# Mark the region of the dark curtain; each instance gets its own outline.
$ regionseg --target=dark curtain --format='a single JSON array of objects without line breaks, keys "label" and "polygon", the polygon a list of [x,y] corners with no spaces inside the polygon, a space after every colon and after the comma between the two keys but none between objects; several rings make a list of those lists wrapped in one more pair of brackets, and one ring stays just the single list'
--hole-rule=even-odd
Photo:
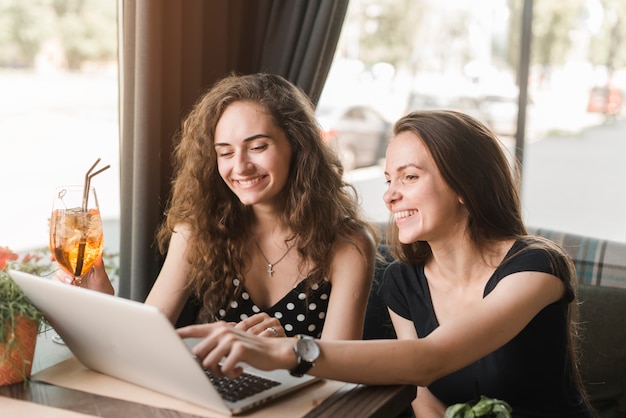
[{"label": "dark curtain", "polygon": [[314,102],[318,100],[330,67],[349,0],[120,0],[120,91],[121,227],[119,296],[144,301],[159,272],[162,260],[155,245],[155,232],[162,219],[163,212],[170,192],[172,139],[179,129],[182,119],[202,92],[219,79],[232,72],[243,73],[268,72],[282,75],[302,88]]}]

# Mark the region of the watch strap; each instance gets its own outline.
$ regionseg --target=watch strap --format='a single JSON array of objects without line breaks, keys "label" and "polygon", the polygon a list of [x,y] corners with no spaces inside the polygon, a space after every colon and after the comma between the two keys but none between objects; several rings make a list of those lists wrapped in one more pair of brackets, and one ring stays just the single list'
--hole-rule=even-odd
[{"label": "watch strap", "polygon": [[293,376],[297,377],[301,377],[307,373],[313,366],[313,363],[302,361],[302,360],[299,356],[298,358],[298,362],[297,366],[289,371],[289,373]]}]

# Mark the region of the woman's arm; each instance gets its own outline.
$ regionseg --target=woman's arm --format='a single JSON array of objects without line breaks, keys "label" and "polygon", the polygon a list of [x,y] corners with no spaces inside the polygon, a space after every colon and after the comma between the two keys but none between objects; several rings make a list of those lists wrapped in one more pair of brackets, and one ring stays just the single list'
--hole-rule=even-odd
[{"label": "woman's arm", "polygon": [[[421,386],[417,388],[416,397],[411,404],[416,418],[439,418],[444,415],[446,407],[435,397],[431,394],[427,387]],[[400,316],[389,309],[389,313],[398,339],[414,340],[419,339],[413,322]]]},{"label": "woman's arm", "polygon": [[375,244],[371,236],[366,230],[362,230],[353,237],[353,242],[341,241],[334,244],[331,270],[329,279],[332,285],[327,312],[321,339],[362,339],[366,308],[373,278],[376,253]]},{"label": "woman's arm", "polygon": [[432,394],[426,386],[420,386],[417,390],[417,395],[411,404],[414,412],[415,418],[441,418],[445,414],[447,407]]},{"label": "woman's arm", "polygon": [[190,267],[185,255],[189,230],[187,226],[181,225],[177,225],[171,237],[166,258],[163,266],[145,302],[147,304],[158,307],[169,319],[174,324],[178,318],[190,294],[190,290],[186,288],[187,281],[187,277]]},{"label": "woman's arm", "polygon": [[[565,291],[560,279],[545,273],[523,272],[513,274],[502,280],[489,295],[468,309],[464,314],[445,323],[424,338],[407,340],[336,341],[327,340],[318,341],[322,353],[309,374],[341,381],[369,384],[414,384],[418,386],[426,386],[435,380],[461,368],[496,350],[514,337],[546,306],[560,299]],[[291,369],[296,366],[297,360],[293,351],[294,339],[282,338],[263,338],[244,333],[224,323],[189,326],[178,330],[180,337],[197,337],[204,338],[192,350],[201,360],[203,365],[219,375],[223,373],[232,378],[242,372],[236,365],[241,361],[262,369]]]}]

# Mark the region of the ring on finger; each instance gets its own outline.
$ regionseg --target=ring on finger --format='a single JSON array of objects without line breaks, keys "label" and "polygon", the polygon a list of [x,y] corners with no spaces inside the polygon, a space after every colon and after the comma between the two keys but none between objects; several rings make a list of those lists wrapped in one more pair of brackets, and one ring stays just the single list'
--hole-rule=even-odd
[{"label": "ring on finger", "polygon": [[265,331],[269,331],[272,332],[274,337],[277,337],[278,335],[278,334],[277,330],[273,327],[269,327],[265,329]]}]

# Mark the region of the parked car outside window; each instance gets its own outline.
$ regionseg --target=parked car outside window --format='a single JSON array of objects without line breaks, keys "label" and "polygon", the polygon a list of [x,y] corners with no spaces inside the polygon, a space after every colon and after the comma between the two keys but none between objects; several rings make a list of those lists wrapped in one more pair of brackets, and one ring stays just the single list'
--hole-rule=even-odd
[{"label": "parked car outside window", "polygon": [[[452,95],[443,93],[438,94],[419,92],[414,92],[409,95],[406,113],[417,110],[439,109],[454,110],[467,114],[482,122],[492,130],[496,135],[506,137],[515,137],[517,130],[518,106],[518,98],[516,94],[496,93],[497,92]],[[527,120],[532,119],[532,103],[529,99]],[[533,132],[529,129],[528,135],[532,136]]]},{"label": "parked car outside window", "polygon": [[517,131],[518,103],[518,98],[513,96],[491,94],[482,97],[480,107],[484,117],[484,121],[489,128],[497,135],[514,137]]},{"label": "parked car outside window", "polygon": [[409,97],[406,112],[407,113],[417,110],[434,110],[438,109],[455,110],[467,114],[480,120],[484,120],[484,115],[480,107],[480,101],[478,96],[466,94],[452,95],[441,93],[437,94],[420,92],[413,92]]},{"label": "parked car outside window", "polygon": [[346,170],[375,165],[384,157],[391,130],[391,123],[384,118],[380,113],[371,107],[363,105],[339,105],[335,106],[325,105],[317,109],[316,114],[319,122],[322,127],[324,140],[332,146],[338,153]]}]

